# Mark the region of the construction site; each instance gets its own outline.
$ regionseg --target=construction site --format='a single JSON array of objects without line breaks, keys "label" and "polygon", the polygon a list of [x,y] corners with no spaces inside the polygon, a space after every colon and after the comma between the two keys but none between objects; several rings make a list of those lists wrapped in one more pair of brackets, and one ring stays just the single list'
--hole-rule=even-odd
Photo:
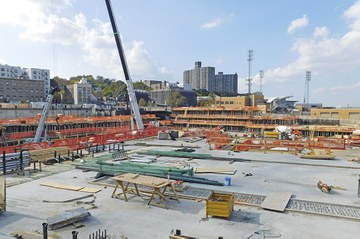
[{"label": "construction site", "polygon": [[309,115],[279,114],[264,113],[258,106],[228,107],[215,105],[211,107],[173,107],[170,119],[162,120],[154,114],[141,114],[109,0],[105,0],[126,82],[131,111],[131,115],[83,117],[59,114],[49,114],[54,95],[60,89],[53,87],[49,93],[40,114],[36,117],[0,118],[0,238],[44,239],[79,238],[99,239],[166,238],[174,239],[267,238],[355,238],[360,232],[360,119],[354,119],[350,122],[335,118],[320,118]]}]

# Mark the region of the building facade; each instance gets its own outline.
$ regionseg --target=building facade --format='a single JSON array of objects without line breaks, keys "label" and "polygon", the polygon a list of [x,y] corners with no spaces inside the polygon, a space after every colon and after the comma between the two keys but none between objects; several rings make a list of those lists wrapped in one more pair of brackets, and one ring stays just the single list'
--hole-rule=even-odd
[{"label": "building facade", "polygon": [[46,98],[44,81],[40,80],[21,79],[7,78],[0,78],[0,100],[4,102],[32,102],[45,101]]},{"label": "building facade", "polygon": [[40,80],[44,81],[45,90],[45,94],[48,94],[50,90],[50,70],[45,69],[31,68],[24,68],[24,70],[27,74],[26,75],[32,80]]},{"label": "building facade", "polygon": [[238,91],[238,77],[237,73],[233,74],[223,74],[223,72],[218,72],[218,73],[215,77],[215,91],[220,92],[224,92],[235,93],[235,95]]},{"label": "building facade", "polygon": [[85,78],[84,78],[80,80],[80,82],[74,84],[73,87],[73,92],[74,104],[87,104],[91,103],[91,101],[92,91],[91,93],[92,88],[91,84],[89,84]]},{"label": "building facade", "polygon": [[360,120],[360,108],[312,108],[310,114],[311,118],[330,119],[337,119],[356,120]]},{"label": "building facade", "polygon": [[1,78],[12,79],[17,79],[36,80],[40,80],[44,81],[44,94],[47,95],[47,94],[50,90],[50,70],[46,69],[30,68],[22,68],[18,66],[13,66],[0,64],[0,76]]}]

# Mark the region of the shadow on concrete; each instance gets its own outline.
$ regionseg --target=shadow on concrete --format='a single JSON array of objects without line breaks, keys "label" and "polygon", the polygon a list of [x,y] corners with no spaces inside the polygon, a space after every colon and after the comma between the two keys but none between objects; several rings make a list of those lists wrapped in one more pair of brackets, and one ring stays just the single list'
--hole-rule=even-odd
[{"label": "shadow on concrete", "polygon": [[247,223],[254,224],[260,224],[260,213],[252,212],[240,211],[240,210],[238,211],[233,211],[231,215],[230,221],[237,222]]},{"label": "shadow on concrete", "polygon": [[24,214],[8,211],[1,213],[0,218],[1,216],[0,224],[0,228],[2,228],[10,224],[15,223],[15,222],[25,218],[30,218],[34,219],[43,220],[43,218],[41,218]]}]

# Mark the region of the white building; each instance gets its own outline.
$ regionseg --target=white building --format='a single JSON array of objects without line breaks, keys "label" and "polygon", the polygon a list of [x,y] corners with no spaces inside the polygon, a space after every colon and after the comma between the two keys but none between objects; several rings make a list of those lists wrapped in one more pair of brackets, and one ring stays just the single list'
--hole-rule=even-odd
[{"label": "white building", "polygon": [[91,95],[92,97],[91,88],[92,90],[91,84],[89,84],[86,79],[87,78],[82,78],[79,83],[76,83],[72,86],[74,86],[74,95],[73,93],[74,99],[74,104],[87,104],[91,103]]},{"label": "white building", "polygon": [[4,65],[0,64],[0,76],[1,78],[5,78],[20,79],[22,74],[22,71],[21,67],[15,66]]}]

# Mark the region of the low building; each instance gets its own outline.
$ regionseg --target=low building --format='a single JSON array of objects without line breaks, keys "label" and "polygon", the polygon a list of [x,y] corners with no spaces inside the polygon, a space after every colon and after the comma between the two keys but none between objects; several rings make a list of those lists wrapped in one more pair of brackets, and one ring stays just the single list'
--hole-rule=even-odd
[{"label": "low building", "polygon": [[30,102],[45,101],[46,97],[45,90],[45,84],[43,80],[18,79],[10,78],[0,78],[0,100],[4,102]]},{"label": "low building", "polygon": [[88,104],[92,102],[92,95],[91,91],[92,87],[87,81],[86,78],[82,78],[79,83],[75,83],[73,86],[74,91],[73,97],[74,95],[74,104]]},{"label": "low building", "polygon": [[334,119],[353,120],[360,120],[360,108],[312,108],[310,114],[311,118],[330,119]]}]

